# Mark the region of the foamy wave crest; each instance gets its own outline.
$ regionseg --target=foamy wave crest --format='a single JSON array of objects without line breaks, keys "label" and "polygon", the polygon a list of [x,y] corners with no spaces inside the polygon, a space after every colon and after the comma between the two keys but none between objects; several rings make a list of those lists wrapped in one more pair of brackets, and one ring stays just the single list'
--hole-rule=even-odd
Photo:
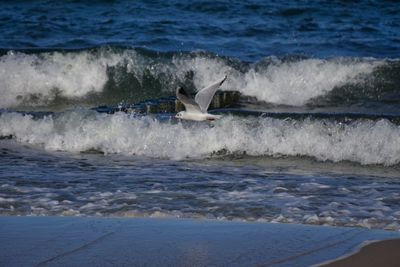
[{"label": "foamy wave crest", "polygon": [[[228,74],[228,79],[220,89],[224,90],[236,90],[246,95],[255,97],[261,101],[278,104],[293,105],[303,105],[311,99],[327,94],[335,88],[350,84],[366,82],[369,75],[379,66],[385,64],[384,60],[366,59],[278,59],[274,57],[267,58],[260,62],[253,64],[205,53],[183,53],[165,54],[132,49],[114,48],[99,48],[83,51],[30,53],[10,52],[0,57],[0,108],[39,106],[51,105],[58,98],[71,100],[70,105],[74,104],[74,101],[80,105],[116,105],[121,102],[135,103],[148,98],[157,98],[162,96],[173,95],[177,86],[183,84],[196,91]],[[96,97],[88,97],[94,93]]]},{"label": "foamy wave crest", "polygon": [[244,85],[240,91],[244,94],[254,96],[260,100],[273,103],[299,106],[304,104],[311,99],[326,94],[336,88],[347,84],[362,83],[365,81],[365,75],[372,73],[374,69],[383,63],[378,61],[360,61],[340,59],[325,60],[319,59],[307,59],[290,63],[277,60],[266,68],[261,68],[260,70],[252,69],[244,75]]},{"label": "foamy wave crest", "polygon": [[179,66],[178,69],[186,72],[191,70],[194,74],[194,85],[199,89],[227,74],[229,75],[229,79],[224,84],[221,89],[236,90],[247,96],[254,96],[260,101],[272,103],[298,106],[306,104],[308,100],[328,93],[335,88],[350,84],[362,83],[366,80],[366,75],[370,74],[374,71],[376,67],[383,65],[383,61],[363,59],[365,60],[346,59],[342,58],[328,60],[320,59],[307,59],[287,61],[281,60],[273,57],[267,59],[263,62],[250,66],[246,71],[241,71],[222,60],[223,59],[213,58],[196,57],[196,58],[175,61],[174,65]]},{"label": "foamy wave crest", "polygon": [[108,79],[106,71],[108,66],[114,66],[122,61],[124,57],[111,53],[106,53],[94,54],[87,51],[72,53],[65,53],[57,52],[34,54],[28,54],[17,52],[10,52],[0,58],[0,91],[2,96],[0,99],[0,107],[12,107],[25,102],[30,105],[52,101],[57,95],[68,98],[77,98],[82,97],[92,92],[101,92]]},{"label": "foamy wave crest", "polygon": [[284,120],[269,118],[239,118],[232,116],[227,116],[213,124],[201,123],[161,122],[154,118],[148,117],[137,118],[124,114],[109,115],[86,111],[74,111],[55,116],[49,116],[39,119],[35,119],[30,115],[24,115],[17,113],[3,113],[0,117],[0,136],[6,136],[13,135],[17,141],[41,146],[49,150],[61,150],[74,152],[85,151],[94,149],[108,153],[120,153],[130,155],[135,154],[149,157],[179,159],[190,158],[202,158],[218,154],[244,153],[255,156],[310,156],[322,161],[328,160],[336,162],[345,160],[367,164],[376,164],[393,165],[400,162],[400,127],[384,119],[376,121],[368,120],[358,120],[348,124],[321,120]]}]

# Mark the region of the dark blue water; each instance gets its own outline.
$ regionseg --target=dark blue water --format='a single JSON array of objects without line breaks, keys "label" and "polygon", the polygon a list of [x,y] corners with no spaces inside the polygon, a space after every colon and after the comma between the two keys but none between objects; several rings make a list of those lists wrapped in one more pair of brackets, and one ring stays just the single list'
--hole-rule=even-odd
[{"label": "dark blue water", "polygon": [[350,56],[359,57],[398,58],[400,54],[400,25],[399,18],[400,8],[397,1],[290,1],[158,1],[40,1],[33,3],[28,1],[2,2],[0,6],[0,29],[2,33],[0,47],[7,49],[76,49],[109,45],[140,47],[155,51],[189,51],[202,50],[249,61],[255,61],[271,55],[279,56],[297,54],[318,57]]},{"label": "dark blue water", "polygon": [[[400,230],[399,180],[400,146],[400,5],[395,1],[150,1],[36,1],[2,1],[0,8],[0,215],[163,216],[265,221],[369,227]],[[195,123],[166,120],[164,114],[103,114],[91,109],[99,106],[112,107],[131,104],[145,100],[173,96],[177,85],[183,85],[193,92],[225,76],[229,76],[220,90],[240,91],[242,97],[236,106],[222,110],[222,119],[212,123]]]}]

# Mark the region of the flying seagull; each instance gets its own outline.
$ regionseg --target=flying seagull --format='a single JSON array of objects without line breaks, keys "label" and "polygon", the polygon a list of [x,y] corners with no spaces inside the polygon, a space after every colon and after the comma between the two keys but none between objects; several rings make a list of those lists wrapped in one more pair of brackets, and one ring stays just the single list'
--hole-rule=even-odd
[{"label": "flying seagull", "polygon": [[175,118],[181,119],[198,121],[211,120],[219,119],[222,116],[207,113],[207,110],[215,93],[224,82],[227,77],[226,75],[223,79],[209,86],[202,89],[196,94],[194,99],[181,87],[176,88],[176,95],[178,99],[182,102],[185,107],[186,111],[182,111],[176,114]]}]

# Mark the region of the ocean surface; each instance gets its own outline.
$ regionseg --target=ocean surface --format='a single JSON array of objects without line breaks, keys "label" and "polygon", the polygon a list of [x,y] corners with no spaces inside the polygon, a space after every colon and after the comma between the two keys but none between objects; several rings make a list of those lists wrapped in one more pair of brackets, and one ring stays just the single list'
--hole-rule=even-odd
[{"label": "ocean surface", "polygon": [[[352,226],[400,231],[400,4],[396,1],[292,1],[34,1],[0,1],[0,215],[22,215],[162,217],[174,217]],[[241,92],[240,101],[233,106],[210,111],[224,116],[215,122],[194,122],[172,119],[173,113],[142,114],[119,112],[111,114],[97,111],[97,106],[106,109],[174,96],[176,86],[184,85],[191,93],[228,75],[221,89]]]}]

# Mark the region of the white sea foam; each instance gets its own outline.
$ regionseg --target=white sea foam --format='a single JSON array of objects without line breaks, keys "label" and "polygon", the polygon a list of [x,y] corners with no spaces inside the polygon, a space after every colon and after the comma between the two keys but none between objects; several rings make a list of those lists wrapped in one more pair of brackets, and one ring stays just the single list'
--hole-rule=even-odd
[{"label": "white sea foam", "polygon": [[341,58],[328,60],[318,59],[307,59],[296,61],[283,61],[272,57],[269,64],[265,66],[254,66],[244,73],[238,71],[227,65],[220,59],[210,59],[198,57],[189,60],[174,62],[182,70],[192,70],[194,74],[194,82],[197,88],[199,89],[227,74],[229,78],[221,88],[223,90],[236,90],[241,92],[242,94],[255,97],[259,100],[277,104],[282,104],[299,106],[304,104],[311,99],[325,94],[340,86],[364,82],[366,77],[361,75],[367,75],[373,72],[376,67],[385,63],[383,61],[371,60],[366,59],[361,61]]},{"label": "white sea foam", "polygon": [[62,53],[58,52],[37,54],[29,54],[9,52],[7,55],[0,57],[0,107],[13,107],[25,100],[29,100],[33,96],[41,103],[51,101],[58,94],[64,97],[71,98],[77,98],[82,97],[91,92],[101,92],[108,78],[106,71],[108,66],[114,66],[122,61],[123,57],[119,55],[110,53],[103,53],[95,55],[88,52],[83,51],[78,53]]},{"label": "white sea foam", "polygon": [[254,96],[258,99],[263,101],[280,104],[295,105],[302,105],[311,99],[325,94],[340,86],[362,82],[363,80],[359,79],[361,74],[370,74],[375,68],[375,67],[383,63],[376,61],[370,61],[358,62],[342,60],[307,59],[295,62],[285,62],[277,61],[266,69],[258,70],[251,69],[244,77],[244,86],[239,90],[244,94]]},{"label": "white sea foam", "polygon": [[[162,90],[167,91],[173,94],[177,85],[186,80],[188,73],[193,73],[193,83],[199,89],[228,74],[228,78],[221,90],[237,90],[246,95],[255,97],[259,100],[277,104],[302,105],[311,99],[325,94],[331,91],[336,87],[365,81],[366,76],[374,71],[376,67],[386,63],[383,61],[368,59],[306,59],[286,61],[275,58],[266,59],[267,64],[261,63],[250,65],[238,62],[239,65],[248,66],[241,70],[228,63],[226,59],[199,55],[195,56],[176,55],[172,60],[161,59],[144,56],[134,50],[126,50],[122,52],[116,52],[108,50],[102,50],[94,52],[86,51],[64,53],[58,52],[31,54],[27,54],[20,52],[12,52],[0,57],[0,108],[18,107],[23,101],[25,105],[48,104],[58,95],[67,98],[82,98],[93,92],[100,93],[104,91],[105,85],[110,78],[107,73],[107,67],[123,66],[113,76],[116,86],[122,86],[119,82],[123,80],[125,75],[134,75],[138,82],[143,85],[144,78],[149,73],[163,85]],[[144,96],[149,88],[142,88]]]},{"label": "white sea foam", "polygon": [[61,150],[74,152],[85,151],[93,149],[109,153],[133,154],[149,157],[179,159],[188,158],[201,158],[208,157],[215,152],[222,151],[229,153],[240,153],[245,152],[249,155],[258,155],[277,156],[283,155],[298,156],[310,156],[322,161],[328,160],[336,162],[345,160],[367,164],[377,164],[392,165],[400,162],[400,127],[384,119],[377,121],[362,120],[347,124],[324,121],[305,120],[301,121],[281,120],[269,118],[238,118],[230,116],[225,117],[211,126],[207,123],[181,123],[161,122],[151,117],[135,118],[125,114],[108,115],[85,111],[67,112],[56,117],[48,116],[41,119],[34,119],[29,115],[24,115],[17,113],[3,113],[0,117],[0,136],[12,135],[20,142],[28,143],[41,146],[48,150]]}]

